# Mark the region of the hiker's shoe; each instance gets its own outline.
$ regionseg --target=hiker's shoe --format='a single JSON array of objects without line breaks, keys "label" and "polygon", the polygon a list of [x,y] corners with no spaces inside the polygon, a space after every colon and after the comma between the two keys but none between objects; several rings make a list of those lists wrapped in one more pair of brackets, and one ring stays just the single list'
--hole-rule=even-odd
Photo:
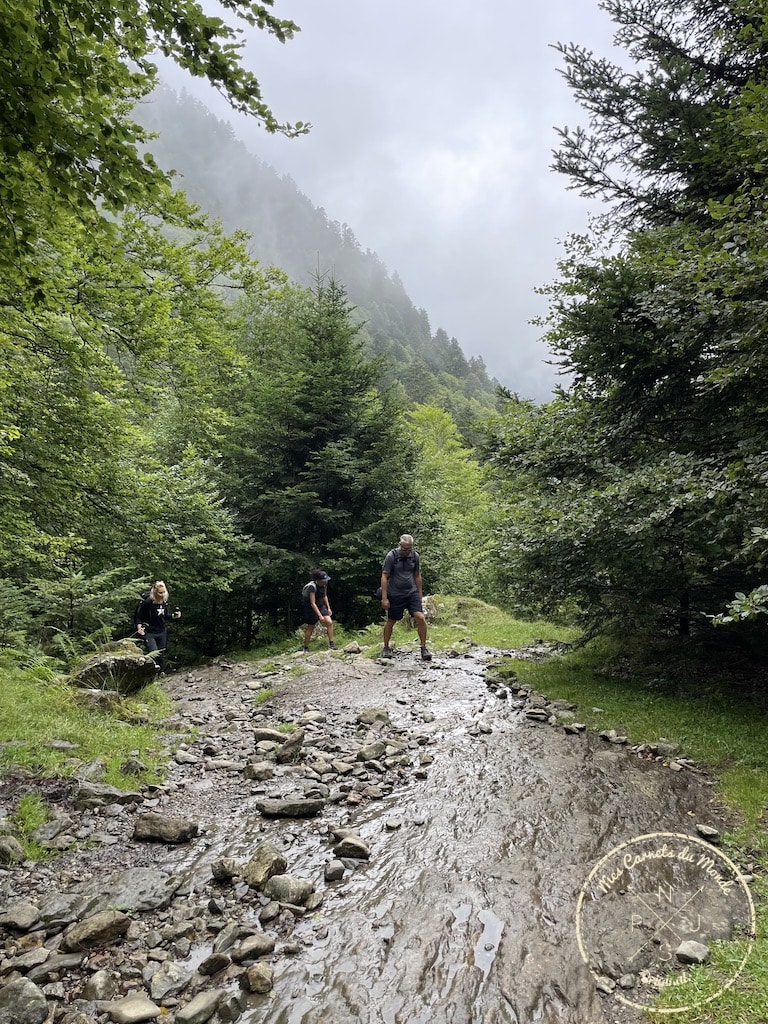
[{"label": "hiker's shoe", "polygon": [[303,653],[309,653],[310,649],[310,647],[306,645],[304,645],[303,648]]},{"label": "hiker's shoe", "polygon": [[385,646],[381,653],[381,658],[386,659],[390,659],[393,657],[393,653],[390,647]]},{"label": "hiker's shoe", "polygon": [[432,655],[428,648],[424,646],[425,647],[421,647],[421,656],[422,660],[427,661],[432,661]]},{"label": "hiker's shoe", "polygon": [[331,642],[329,644],[329,650],[338,650],[338,649],[335,643]]}]

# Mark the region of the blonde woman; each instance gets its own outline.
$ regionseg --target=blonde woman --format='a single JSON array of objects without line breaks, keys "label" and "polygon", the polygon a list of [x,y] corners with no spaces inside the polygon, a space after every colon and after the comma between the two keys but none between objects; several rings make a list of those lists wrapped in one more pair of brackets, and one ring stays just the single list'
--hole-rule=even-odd
[{"label": "blonde woman", "polygon": [[155,581],[148,593],[142,600],[136,611],[135,620],[137,633],[144,641],[148,655],[157,654],[155,661],[157,671],[162,671],[167,644],[167,623],[169,618],[179,619],[182,613],[178,607],[170,614],[168,605],[169,593],[163,580]]}]

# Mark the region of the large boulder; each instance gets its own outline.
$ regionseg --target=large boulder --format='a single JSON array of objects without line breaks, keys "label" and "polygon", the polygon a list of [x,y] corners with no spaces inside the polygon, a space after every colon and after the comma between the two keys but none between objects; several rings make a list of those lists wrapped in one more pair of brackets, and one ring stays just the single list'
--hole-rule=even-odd
[{"label": "large boulder", "polygon": [[127,695],[136,692],[154,680],[157,674],[156,661],[144,653],[134,641],[126,639],[105,645],[78,665],[70,675],[69,682],[76,687],[87,690],[100,690],[115,691],[120,694]]}]

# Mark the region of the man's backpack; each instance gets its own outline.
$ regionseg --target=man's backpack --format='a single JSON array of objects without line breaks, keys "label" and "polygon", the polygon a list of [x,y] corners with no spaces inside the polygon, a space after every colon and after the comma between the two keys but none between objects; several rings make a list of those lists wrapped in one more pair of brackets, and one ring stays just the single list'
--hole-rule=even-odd
[{"label": "man's backpack", "polygon": [[408,567],[412,572],[415,571],[417,563],[416,556],[416,552],[412,549],[407,556],[401,556],[399,547],[391,550],[390,552],[393,556],[393,571],[398,561],[408,562]]},{"label": "man's backpack", "polygon": [[[388,554],[393,554],[393,571],[398,561],[407,561],[411,571],[415,571],[417,563],[415,556],[415,552],[412,549],[407,556],[401,556],[399,548],[400,547],[392,549]],[[379,586],[375,592],[375,596],[377,600],[381,600],[382,596],[382,588]]]}]

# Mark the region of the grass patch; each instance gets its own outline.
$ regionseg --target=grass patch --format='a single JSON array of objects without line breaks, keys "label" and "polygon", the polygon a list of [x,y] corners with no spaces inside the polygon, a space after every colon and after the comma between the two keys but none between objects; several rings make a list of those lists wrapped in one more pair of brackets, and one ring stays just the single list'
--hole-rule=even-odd
[{"label": "grass patch", "polygon": [[26,859],[38,861],[50,859],[54,856],[53,852],[44,848],[32,838],[32,833],[49,820],[48,807],[39,793],[29,793],[24,795],[20,800],[15,810],[8,816],[15,836],[23,848]]},{"label": "grass patch", "polygon": [[529,646],[538,641],[569,643],[577,638],[578,630],[542,620],[522,620],[514,618],[507,613],[478,599],[439,595],[434,595],[438,613],[429,628],[430,641],[436,648],[449,647],[462,640],[462,634],[477,645],[503,649]]},{"label": "grass patch", "polygon": [[[527,621],[516,619],[498,608],[475,598],[464,598],[447,595],[433,595],[437,614],[428,624],[428,645],[437,650],[465,650],[472,645],[504,649],[513,649],[532,645],[538,641],[568,643],[576,639],[578,631],[542,620]],[[381,648],[383,625],[383,618],[381,623],[373,623],[353,636],[363,648],[370,647],[369,656],[378,657]],[[418,646],[418,636],[415,628],[403,620],[395,625],[392,636],[393,646]]]},{"label": "grass patch", "polygon": [[[0,734],[5,742],[0,747],[0,773],[15,767],[46,777],[71,777],[83,763],[101,761],[105,767],[105,782],[123,788],[135,788],[136,776],[126,777],[119,768],[130,757],[137,757],[149,768],[143,779],[151,783],[159,780],[160,741],[154,724],[169,713],[171,703],[156,683],[145,688],[135,698],[122,698],[116,710],[106,712],[81,703],[78,692],[60,680],[31,671],[11,667],[3,669],[3,700],[0,706]],[[66,749],[56,748],[57,740],[67,745]]]}]

